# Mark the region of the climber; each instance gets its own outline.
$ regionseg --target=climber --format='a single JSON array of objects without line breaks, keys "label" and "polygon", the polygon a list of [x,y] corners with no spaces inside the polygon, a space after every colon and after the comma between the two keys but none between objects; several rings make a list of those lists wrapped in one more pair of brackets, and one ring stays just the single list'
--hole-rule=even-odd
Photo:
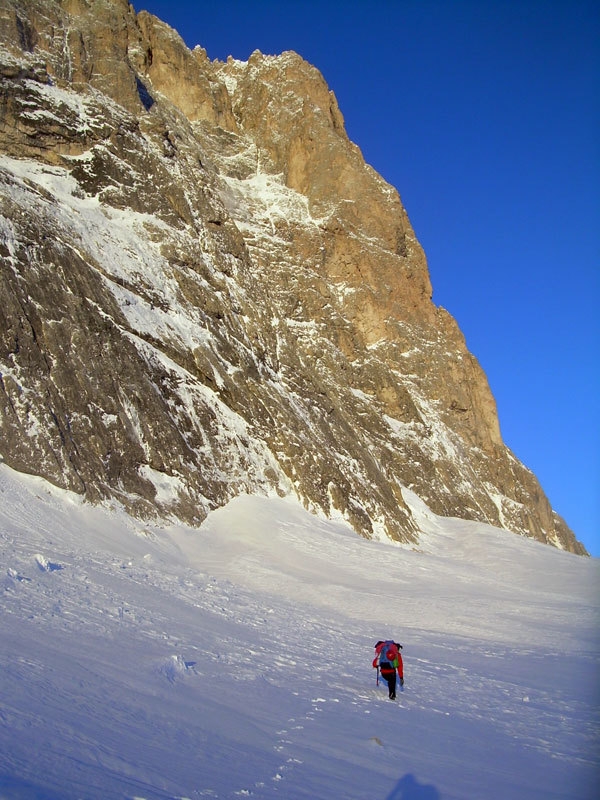
[{"label": "climber", "polygon": [[372,663],[373,667],[378,669],[378,671],[387,682],[389,691],[389,699],[396,699],[396,672],[398,676],[400,687],[404,687],[403,666],[402,657],[400,651],[403,646],[391,640],[379,640],[375,646],[375,657]]}]

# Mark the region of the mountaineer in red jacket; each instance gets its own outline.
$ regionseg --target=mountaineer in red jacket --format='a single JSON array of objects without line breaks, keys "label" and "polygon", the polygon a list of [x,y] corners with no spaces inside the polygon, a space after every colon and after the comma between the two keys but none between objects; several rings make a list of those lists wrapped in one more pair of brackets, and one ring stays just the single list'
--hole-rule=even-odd
[{"label": "mountaineer in red jacket", "polygon": [[375,657],[372,663],[373,667],[378,669],[382,676],[387,681],[389,692],[389,699],[396,699],[396,673],[397,673],[401,688],[404,684],[403,671],[403,663],[400,651],[403,646],[391,640],[378,641],[375,647]]}]

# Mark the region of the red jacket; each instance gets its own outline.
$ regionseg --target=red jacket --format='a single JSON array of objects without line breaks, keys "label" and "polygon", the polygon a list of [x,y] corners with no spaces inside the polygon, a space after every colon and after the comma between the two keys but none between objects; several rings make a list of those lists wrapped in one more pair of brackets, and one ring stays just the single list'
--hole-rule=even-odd
[{"label": "red jacket", "polygon": [[397,670],[399,678],[403,679],[403,663],[401,654],[398,645],[395,643],[387,648],[387,653],[382,653],[384,648],[385,642],[381,642],[375,647],[376,655],[371,665],[375,668],[379,666],[383,676]]}]

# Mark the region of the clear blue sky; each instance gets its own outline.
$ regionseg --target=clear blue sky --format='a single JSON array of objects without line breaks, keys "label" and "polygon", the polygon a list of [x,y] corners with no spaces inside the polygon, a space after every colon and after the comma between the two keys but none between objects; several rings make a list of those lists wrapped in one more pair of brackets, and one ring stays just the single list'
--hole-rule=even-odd
[{"label": "clear blue sky", "polygon": [[173,26],[190,47],[200,44],[212,59],[247,59],[254,49],[273,55],[293,49],[318,68],[337,97],[349,135],[372,166],[398,190],[428,259],[436,303],[450,310],[487,375],[498,406],[502,434],[509,448],[536,474],[552,504],[592,554],[600,557],[600,290],[600,4],[592,0],[328,0],[133,0],[136,11],[145,8]]}]

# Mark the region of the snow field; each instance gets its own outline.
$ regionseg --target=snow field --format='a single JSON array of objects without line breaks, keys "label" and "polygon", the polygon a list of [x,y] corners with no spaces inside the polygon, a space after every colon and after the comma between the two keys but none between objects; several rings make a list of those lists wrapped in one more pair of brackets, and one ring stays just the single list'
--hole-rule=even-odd
[{"label": "snow field", "polygon": [[[210,516],[200,530],[144,524],[119,511],[93,508],[37,478],[19,475],[0,463],[0,798],[265,798],[347,798],[351,800],[551,799],[594,798],[598,780],[598,561],[572,556],[482,525],[437,518],[410,496],[425,531],[421,551],[362,540],[343,524],[312,517],[291,499],[240,497]],[[377,687],[371,663],[374,641],[389,634],[404,644],[406,688],[390,703],[385,685]]]}]

